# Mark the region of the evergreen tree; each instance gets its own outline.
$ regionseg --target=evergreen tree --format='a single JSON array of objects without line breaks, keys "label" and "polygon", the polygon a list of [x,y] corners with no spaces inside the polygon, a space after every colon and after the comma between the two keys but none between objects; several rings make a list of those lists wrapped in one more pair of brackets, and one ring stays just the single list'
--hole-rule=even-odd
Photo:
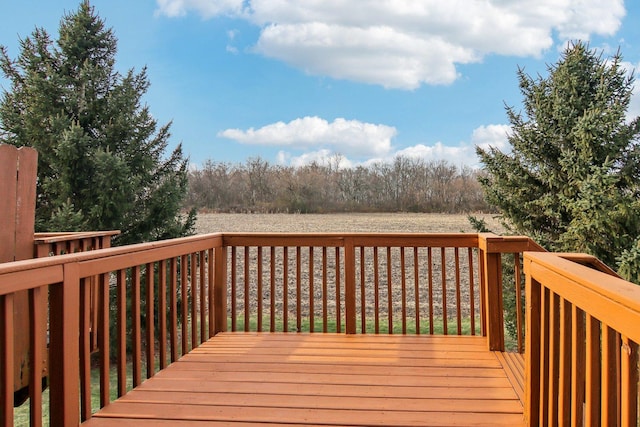
[{"label": "evergreen tree", "polygon": [[0,52],[0,67],[11,83],[10,90],[4,91],[0,100],[0,143],[34,147],[39,153],[36,224],[37,230],[58,231],[122,229],[116,243],[121,244],[182,236],[192,232],[195,215],[193,211],[185,217],[180,215],[180,208],[187,189],[187,162],[179,145],[168,157],[164,155],[170,135],[170,123],[159,128],[142,99],[149,86],[146,70],[137,73],[130,69],[124,76],[115,70],[116,38],[88,1],[83,1],[76,12],[65,15],[60,23],[58,40],[55,44],[45,30],[37,28],[31,36],[20,41],[20,55],[13,61],[3,46]]},{"label": "evergreen tree", "polygon": [[618,267],[628,279],[637,281],[639,272],[632,267],[639,264],[640,208],[640,118],[628,120],[626,116],[633,88],[634,77],[627,75],[621,65],[620,52],[607,59],[582,42],[568,45],[557,64],[548,68],[549,76],[533,78],[520,69],[518,74],[524,109],[524,114],[511,107],[505,108],[513,131],[509,138],[511,151],[506,153],[494,148],[477,150],[486,173],[480,180],[488,202],[499,208],[506,225],[514,232],[529,235],[550,250],[588,252],[613,267]]}]

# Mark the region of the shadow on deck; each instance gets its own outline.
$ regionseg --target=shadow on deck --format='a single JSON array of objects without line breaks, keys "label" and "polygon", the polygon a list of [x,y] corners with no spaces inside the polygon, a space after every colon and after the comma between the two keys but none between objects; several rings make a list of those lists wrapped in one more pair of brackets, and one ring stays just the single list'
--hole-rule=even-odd
[{"label": "shadow on deck", "polygon": [[370,426],[374,425],[447,426],[465,425],[510,426],[523,425],[523,407],[513,384],[512,370],[503,368],[504,356],[487,350],[486,337],[254,333],[220,333],[94,415],[84,426],[134,425],[138,426],[165,425],[183,426],[205,421],[210,425],[246,425],[266,423],[274,425],[331,425]]}]

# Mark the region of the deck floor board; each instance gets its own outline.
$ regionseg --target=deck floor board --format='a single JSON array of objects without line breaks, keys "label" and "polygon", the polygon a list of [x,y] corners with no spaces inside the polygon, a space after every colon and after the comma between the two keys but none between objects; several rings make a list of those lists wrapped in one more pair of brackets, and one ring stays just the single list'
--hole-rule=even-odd
[{"label": "deck floor board", "polygon": [[523,426],[523,409],[518,395],[497,356],[488,350],[483,337],[358,335],[354,336],[335,334],[225,333],[218,335],[94,415],[85,425],[95,427],[134,424],[140,427],[151,425],[231,425],[237,427],[265,424],[277,425],[386,426]]}]

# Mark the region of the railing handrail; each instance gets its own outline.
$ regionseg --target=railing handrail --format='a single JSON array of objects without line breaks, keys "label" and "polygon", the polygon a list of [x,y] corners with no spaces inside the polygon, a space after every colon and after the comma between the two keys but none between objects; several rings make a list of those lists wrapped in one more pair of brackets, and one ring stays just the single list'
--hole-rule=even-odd
[{"label": "railing handrail", "polygon": [[[542,285],[619,332],[640,343],[640,286],[603,272],[593,269],[581,264],[564,258],[562,254],[525,252],[525,272]],[[590,257],[586,254],[576,254],[580,257]],[[582,292],[575,292],[580,288]]]},{"label": "railing handrail", "polygon": [[[221,233],[211,233],[181,238],[143,243],[125,246],[108,248],[86,252],[66,254],[36,259],[17,261],[6,263],[0,263],[0,280],[4,275],[15,274],[22,272],[65,265],[71,263],[78,263],[90,261],[98,259],[104,259],[152,250],[166,248],[195,242],[221,238]],[[34,277],[30,281],[38,284],[15,283],[10,287],[4,286],[0,286],[0,295],[11,293],[21,290],[26,290],[33,287],[56,283],[55,278],[53,281],[49,280],[38,280],[38,277]]]},{"label": "railing handrail", "polygon": [[34,244],[46,244],[69,241],[88,238],[101,237],[112,237],[121,234],[120,230],[110,230],[106,231],[98,231],[76,232],[40,232],[34,233]]}]

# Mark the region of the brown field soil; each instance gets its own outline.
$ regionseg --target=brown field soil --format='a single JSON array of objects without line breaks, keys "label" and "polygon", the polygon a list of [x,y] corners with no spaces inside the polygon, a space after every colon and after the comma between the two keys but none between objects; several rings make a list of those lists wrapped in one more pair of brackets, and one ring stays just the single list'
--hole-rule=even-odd
[{"label": "brown field soil", "polygon": [[[375,289],[372,282],[373,258],[369,248],[365,260],[357,260],[356,275],[360,277],[360,261],[365,263],[364,291],[357,298],[360,312],[365,312],[368,319],[377,311],[386,318],[390,299],[393,313],[398,313],[406,303],[407,316],[415,317],[416,308],[414,293],[418,293],[420,298],[419,309],[424,318],[430,310],[435,315],[450,318],[458,312],[468,319],[470,315],[477,318],[480,310],[477,264],[474,256],[475,279],[471,279],[469,272],[469,258],[466,250],[461,250],[458,274],[453,248],[435,248],[433,252],[433,265],[426,263],[426,249],[420,249],[420,261],[416,260],[410,248],[406,251],[406,300],[401,286],[403,281],[399,247],[392,249],[390,272],[391,284],[387,283],[385,249],[381,248],[379,255],[380,273],[379,295],[381,299],[378,309],[374,309]],[[197,217],[197,233],[228,232],[346,232],[392,233],[397,232],[414,233],[443,233],[474,232],[466,215],[399,213],[351,214],[225,214],[203,213]],[[280,255],[271,265],[269,251],[265,252],[263,262],[264,281],[266,290],[258,298],[256,287],[256,247],[249,251],[250,278],[247,283],[248,288],[243,289],[244,277],[244,253],[241,249],[237,255],[237,312],[240,320],[245,309],[243,299],[245,291],[251,295],[248,309],[255,314],[257,299],[263,299],[266,311],[270,307],[268,291],[268,273],[273,267],[278,284],[276,288],[275,315],[283,312],[282,283],[283,262]],[[322,301],[323,296],[319,289],[323,279],[322,274],[318,267],[322,254],[318,252],[315,256],[314,280],[316,301]],[[299,296],[295,294],[294,270],[289,273],[289,304],[287,310],[293,318],[296,311],[294,302]],[[300,254],[302,261],[301,279],[308,287],[309,275],[309,249],[304,247]],[[498,233],[502,230],[498,220],[490,214],[475,214],[485,220],[489,228]],[[335,314],[335,288],[330,285],[328,291],[328,310]],[[308,290],[304,290],[300,303],[304,318],[309,312]],[[333,283],[335,275],[335,260],[329,250],[329,281]],[[289,271],[295,264],[293,249],[289,254]],[[433,287],[427,288],[429,270],[433,271]],[[414,262],[419,262],[418,278],[414,278]],[[447,310],[445,315],[443,304],[445,293]],[[470,290],[471,283],[475,294],[471,299]],[[341,306],[345,303],[343,291]],[[418,291],[413,285],[420,283]]]},{"label": "brown field soil", "polygon": [[[468,220],[467,215],[457,214],[394,213],[383,213],[305,214],[238,214],[216,213],[200,213],[197,218],[196,229],[197,233],[225,232],[382,232],[408,232],[429,233],[474,232]],[[492,214],[473,214],[479,218],[483,218],[490,229],[498,234],[503,230],[498,220]]]}]

